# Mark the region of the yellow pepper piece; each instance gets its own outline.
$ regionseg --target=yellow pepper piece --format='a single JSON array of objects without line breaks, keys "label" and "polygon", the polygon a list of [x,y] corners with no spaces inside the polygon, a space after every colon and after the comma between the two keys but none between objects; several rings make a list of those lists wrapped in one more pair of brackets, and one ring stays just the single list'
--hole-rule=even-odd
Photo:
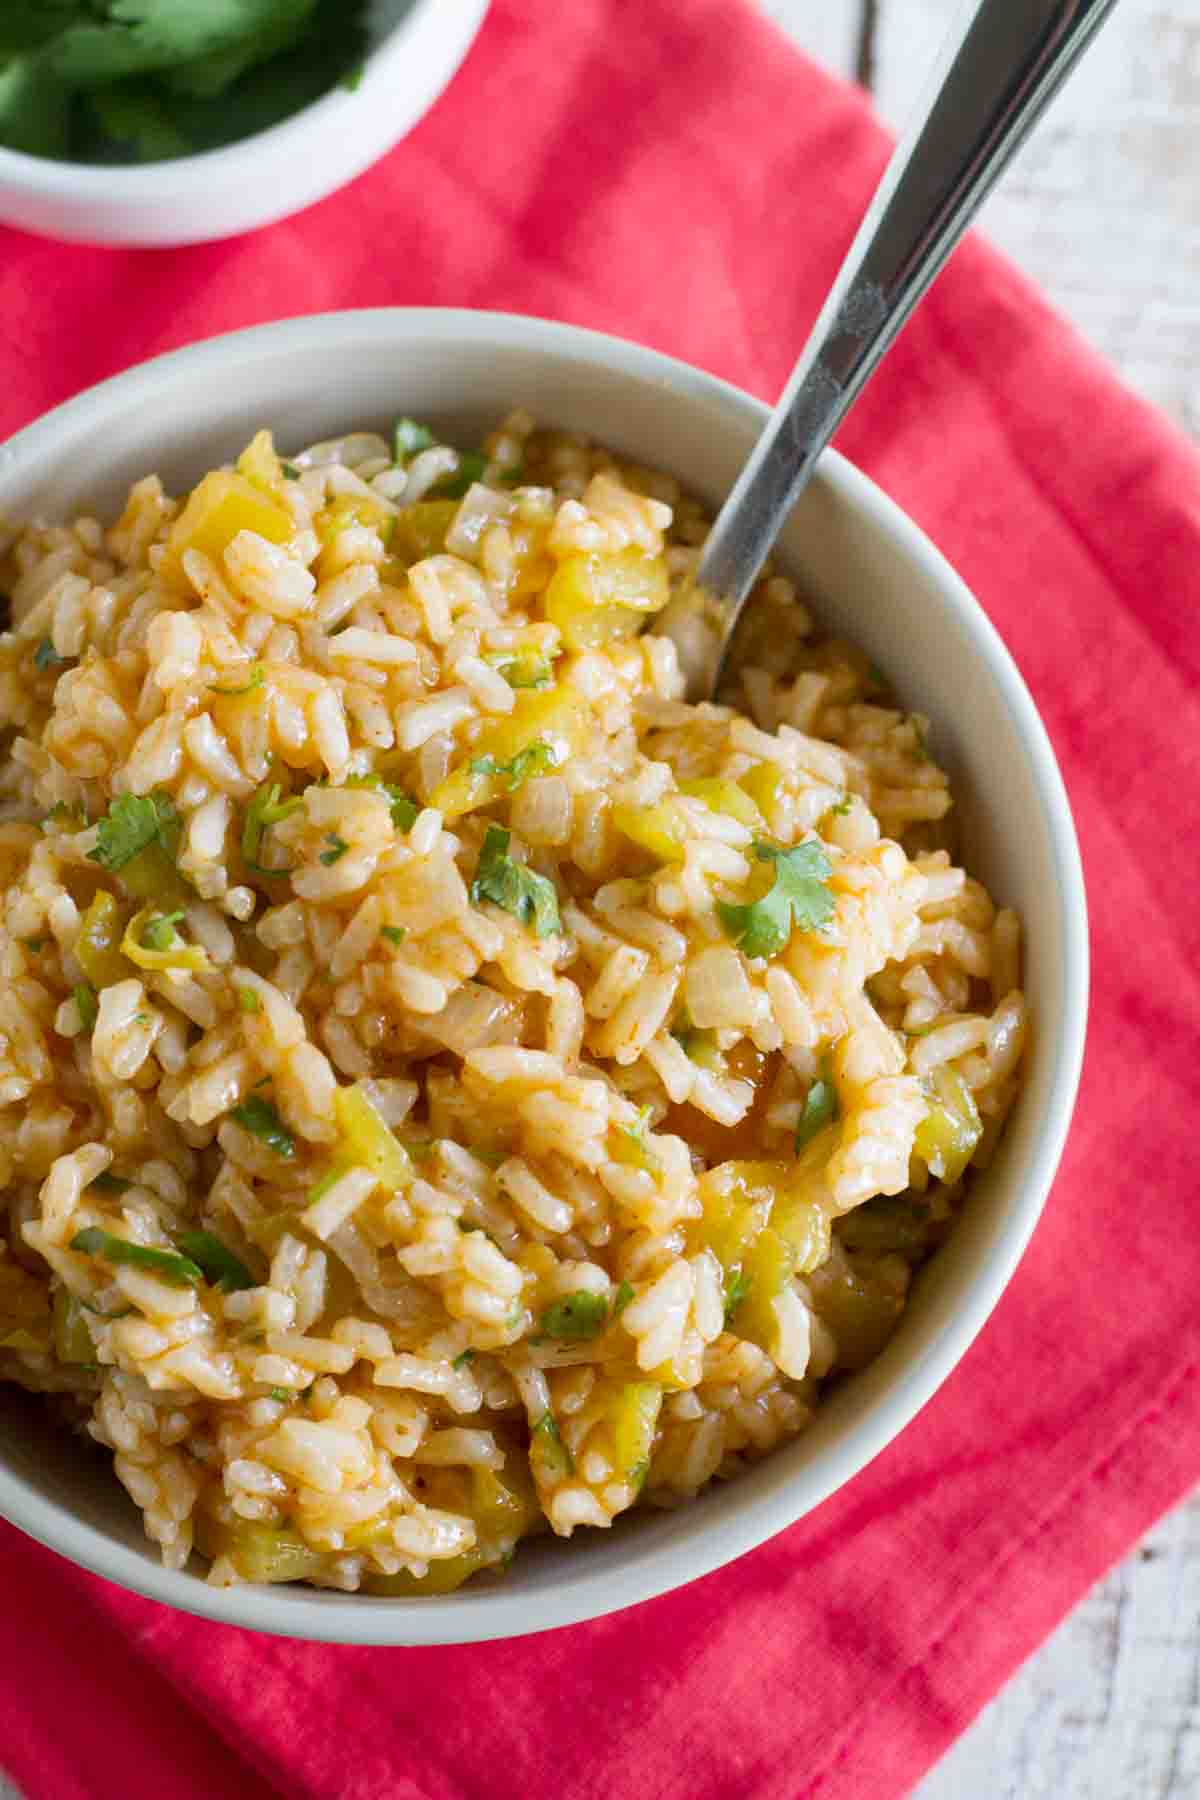
[{"label": "yellow pepper piece", "polygon": [[777,1231],[769,1226],[760,1234],[744,1261],[740,1271],[745,1293],[732,1318],[731,1328],[737,1336],[755,1344],[774,1357],[778,1346],[778,1325],[773,1304],[789,1284],[795,1272],[795,1252]]},{"label": "yellow pepper piece", "polygon": [[237,471],[264,492],[274,495],[281,491],[284,478],[280,460],[275,450],[272,433],[265,428],[257,432],[238,458],[236,465]]},{"label": "yellow pepper piece", "polygon": [[578,651],[598,648],[610,642],[635,636],[645,616],[661,610],[669,599],[669,583],[665,560],[633,548],[613,554],[598,553],[570,556],[559,565],[547,589],[544,603],[545,617],[560,628],[566,647]]},{"label": "yellow pepper piece", "polygon": [[738,778],[737,784],[749,797],[764,818],[769,818],[770,812],[775,803],[782,780],[782,770],[776,765],[769,762],[763,762],[755,765]]},{"label": "yellow pepper piece", "polygon": [[972,1093],[957,1071],[944,1064],[933,1074],[930,1110],[914,1136],[914,1152],[934,1176],[950,1185],[960,1180],[982,1136],[982,1124]]},{"label": "yellow pepper piece", "polygon": [[250,530],[278,545],[290,539],[295,529],[291,514],[241,473],[217,470],[205,476],[193,491],[170,531],[160,573],[163,579],[186,587],[181,558],[187,549],[200,550],[220,567],[223,551],[240,530]]},{"label": "yellow pepper piece", "polygon": [[154,920],[163,916],[158,907],[148,906],[142,908],[129,922],[121,942],[121,953],[139,967],[147,970],[200,972],[210,967],[208,954],[201,946],[188,944],[182,941],[171,947],[160,949],[147,946],[142,940],[146,928]]},{"label": "yellow pepper piece", "polygon": [[454,500],[429,500],[402,507],[397,517],[389,545],[390,559],[382,572],[382,578],[396,585],[402,585],[408,566],[444,551],[446,535],[459,509],[459,502]]},{"label": "yellow pepper piece", "polygon": [[119,948],[124,922],[122,910],[114,896],[106,890],[99,889],[84,913],[73,949],[74,955],[90,984],[97,990],[123,979],[128,973],[128,966]]},{"label": "yellow pepper piece", "polygon": [[713,1252],[728,1276],[739,1268],[758,1237],[768,1224],[784,1173],[784,1164],[775,1162],[729,1161],[710,1169],[699,1180],[699,1194],[703,1211],[700,1233],[703,1241]]},{"label": "yellow pepper piece", "polygon": [[77,1298],[64,1287],[57,1287],[52,1302],[55,1353],[61,1362],[72,1364],[93,1364],[97,1361],[95,1348],[86,1323],[85,1311]]},{"label": "yellow pepper piece", "polygon": [[290,1582],[310,1579],[326,1562],[325,1554],[308,1545],[298,1533],[290,1529],[242,1519],[226,1524],[199,1510],[195,1515],[196,1546],[202,1554],[212,1559],[227,1555],[240,1577],[251,1582]]},{"label": "yellow pepper piece", "polygon": [[[432,794],[429,804],[452,820],[506,796],[513,788],[503,771],[535,744],[546,746],[546,771],[563,763],[582,748],[586,735],[587,712],[582,700],[568,688],[554,687],[543,690],[524,690],[517,693],[512,713],[496,721],[477,738],[463,766],[451,773]],[[490,773],[471,766],[487,761],[497,772]]]},{"label": "yellow pepper piece", "polygon": [[648,1468],[659,1415],[663,1400],[663,1388],[658,1382],[641,1381],[622,1385],[616,1395],[611,1408],[614,1448],[614,1469],[618,1479],[630,1480],[640,1484]]},{"label": "yellow pepper piece", "polygon": [[403,1569],[392,1575],[366,1573],[361,1584],[363,1592],[377,1596],[404,1597],[449,1593],[455,1591],[474,1575],[490,1566],[500,1571],[504,1560],[476,1548],[457,1556],[430,1562],[426,1574],[420,1578]]},{"label": "yellow pepper piece", "polygon": [[410,1184],[412,1177],[412,1165],[409,1157],[363,1088],[356,1084],[349,1087],[338,1087],[334,1097],[335,1114],[340,1134],[340,1161],[370,1170],[386,1192],[394,1194]]},{"label": "yellow pepper piece", "polygon": [[654,805],[644,806],[623,803],[614,806],[612,816],[614,826],[625,837],[661,862],[683,861],[683,825],[667,799]]},{"label": "yellow pepper piece", "polygon": [[764,830],[765,822],[757,805],[743,787],[733,781],[717,778],[701,778],[680,784],[679,793],[701,800],[710,810],[731,817],[738,822],[757,830]]}]

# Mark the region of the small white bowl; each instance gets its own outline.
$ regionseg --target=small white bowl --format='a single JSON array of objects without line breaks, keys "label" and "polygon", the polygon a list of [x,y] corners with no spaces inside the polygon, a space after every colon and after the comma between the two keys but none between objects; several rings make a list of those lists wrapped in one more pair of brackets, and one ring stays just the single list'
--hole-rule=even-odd
[{"label": "small white bowl", "polygon": [[400,140],[435,102],[464,59],[487,10],[490,0],[373,0],[368,17],[369,54],[356,89],[337,87],[274,127],[210,152],[142,165],[110,166],[34,157],[0,146],[0,221],[46,236],[103,245],[169,246],[214,240],[272,223],[316,202],[351,180]]},{"label": "small white bowl", "polygon": [[[108,1465],[53,1430],[37,1403],[11,1389],[0,1396],[0,1513],[82,1566],[165,1603],[230,1623],[303,1638],[371,1644],[445,1643],[515,1636],[591,1618],[669,1590],[717,1568],[793,1523],[851,1478],[903,1428],[952,1370],[1000,1297],[1038,1218],[1065,1140],[1081,1067],[1087,999],[1087,927],[1080,861],[1067,799],[1045,730],[1007,651],[975,600],[930,542],[863,474],[830,452],[784,533],[779,552],[828,625],[857,641],[889,674],[905,701],[931,718],[937,751],[953,777],[969,866],[1025,920],[1026,986],[1035,1022],[1024,1091],[991,1167],[978,1175],[953,1238],[922,1271],[897,1335],[877,1362],[832,1394],[809,1431],[741,1476],[678,1508],[564,1542],[537,1540],[522,1548],[506,1581],[435,1598],[392,1600],[290,1587],[210,1589],[198,1575],[164,1570]],[[113,512],[131,480],[157,469],[174,492],[238,450],[261,424],[288,448],[408,412],[467,446],[514,404],[672,472],[711,503],[728,491],[767,414],[759,401],[695,369],[618,339],[538,320],[462,311],[389,310],[309,317],[225,336],[144,364],[58,408],[0,449],[0,514]]]}]

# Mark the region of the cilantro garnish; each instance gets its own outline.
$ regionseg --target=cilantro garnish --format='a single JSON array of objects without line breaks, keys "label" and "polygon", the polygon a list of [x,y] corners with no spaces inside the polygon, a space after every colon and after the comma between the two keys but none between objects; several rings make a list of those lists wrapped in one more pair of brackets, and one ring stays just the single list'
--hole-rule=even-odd
[{"label": "cilantro garnish", "polygon": [[344,785],[348,787],[365,788],[376,788],[386,795],[390,804],[392,822],[396,829],[406,832],[410,830],[421,810],[419,804],[401,788],[385,781],[375,774],[348,776]]},{"label": "cilantro garnish", "polygon": [[295,1140],[283,1124],[275,1108],[260,1096],[252,1093],[239,1105],[231,1110],[230,1117],[248,1132],[262,1140],[267,1146],[284,1159],[295,1157]]},{"label": "cilantro garnish", "polygon": [[457,1355],[452,1361],[451,1367],[457,1369],[463,1367],[470,1363],[474,1359],[475,1351],[471,1348],[467,1348]]},{"label": "cilantro garnish", "polygon": [[71,659],[60,656],[55,650],[52,640],[48,637],[43,637],[39,643],[34,653],[34,663],[38,670],[44,672],[51,669],[65,666]]},{"label": "cilantro garnish", "polygon": [[265,678],[265,671],[262,663],[253,663],[249,671],[247,681],[240,686],[227,687],[209,683],[209,691],[225,697],[239,697],[254,691],[263,685]]},{"label": "cilantro garnish", "polygon": [[428,427],[408,417],[402,416],[396,420],[393,429],[393,459],[396,464],[404,464],[419,453],[434,446],[437,439]]},{"label": "cilantro garnish", "polygon": [[79,984],[74,987],[72,991],[77,1011],[84,1031],[91,1032],[98,1020],[98,1004],[95,992],[88,984]]},{"label": "cilantro garnish", "polygon": [[753,1279],[751,1275],[743,1273],[739,1266],[727,1275],[724,1285],[724,1318],[726,1326],[730,1324],[741,1304],[746,1297],[752,1285]]},{"label": "cilantro garnish", "polygon": [[406,934],[405,928],[391,925],[386,925],[380,928],[380,935],[395,946],[402,943]]},{"label": "cilantro garnish", "polygon": [[279,1403],[289,1403],[295,1396],[294,1391],[279,1387],[271,1387],[268,1391],[268,1398]]},{"label": "cilantro garnish", "polygon": [[843,817],[850,814],[853,804],[853,796],[846,792],[838,802],[828,809],[830,815],[834,817]]},{"label": "cilantro garnish", "polygon": [[561,932],[557,895],[553,882],[512,859],[507,853],[510,837],[508,830],[496,825],[488,825],[470,892],[473,903],[490,900],[533,929],[536,936],[544,937]]},{"label": "cilantro garnish", "polygon": [[528,779],[542,775],[557,767],[560,759],[553,746],[544,740],[536,740],[519,751],[510,761],[501,763],[489,754],[472,760],[469,766],[470,772],[500,780],[510,793],[515,791]]},{"label": "cilantro garnish", "polygon": [[285,479],[292,480],[300,480],[303,471],[296,465],[285,460],[281,462],[281,471]]},{"label": "cilantro garnish", "polygon": [[177,849],[181,826],[174,804],[167,795],[157,792],[147,795],[123,794],[113,800],[104,818],[99,821],[96,847],[89,854],[89,858],[114,873],[121,869],[143,850],[156,842],[173,860]]},{"label": "cilantro garnish", "polygon": [[349,851],[349,844],[337,834],[333,832],[326,834],[326,842],[331,848],[320,853],[319,860],[323,866],[331,866]]},{"label": "cilantro garnish", "polygon": [[819,844],[809,841],[788,850],[757,839],[753,847],[758,860],[775,864],[773,884],[759,900],[746,904],[718,903],[718,916],[727,935],[748,958],[772,957],[785,947],[794,927],[807,932],[826,925],[834,913],[834,900],[825,883],[833,869]]},{"label": "cilantro garnish", "polygon": [[362,0],[193,0],[4,0],[0,20],[0,142],[35,155],[93,162],[154,161],[208,149],[262,131],[305,106],[338,83],[356,80],[367,46]]},{"label": "cilantro garnish", "polygon": [[795,1149],[798,1154],[817,1133],[839,1116],[839,1101],[828,1058],[823,1063],[819,1076],[810,1084],[796,1129]]},{"label": "cilantro garnish", "polygon": [[617,1319],[635,1297],[635,1290],[632,1284],[627,1280],[622,1280],[617,1289],[613,1303],[613,1319]]},{"label": "cilantro garnish", "polygon": [[254,1014],[261,1011],[261,1002],[258,995],[253,989],[242,987],[237,990],[237,1002],[239,1011],[245,1014]]},{"label": "cilantro garnish", "polygon": [[542,1335],[560,1340],[581,1341],[593,1338],[603,1330],[608,1317],[608,1305],[605,1297],[586,1290],[578,1290],[548,1305],[541,1313],[539,1329]]}]

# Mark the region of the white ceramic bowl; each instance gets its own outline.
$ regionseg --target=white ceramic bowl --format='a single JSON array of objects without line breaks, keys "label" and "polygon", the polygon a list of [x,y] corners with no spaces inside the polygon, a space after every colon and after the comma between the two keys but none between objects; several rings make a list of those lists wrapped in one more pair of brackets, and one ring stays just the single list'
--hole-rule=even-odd
[{"label": "white ceramic bowl", "polygon": [[368,17],[370,52],[355,90],[337,87],[275,127],[207,153],[143,165],[113,167],[39,158],[0,147],[0,220],[42,235],[96,244],[154,246],[186,244],[221,238],[277,221],[321,199],[353,178],[400,140],[434,103],[462,62],[487,10],[489,0],[372,0]]},{"label": "white ceramic bowl", "polygon": [[[795,1521],[849,1479],[908,1423],[958,1361],[1000,1296],[1036,1222],[1064,1144],[1081,1065],[1087,996],[1086,902],[1069,806],[1047,737],[1020,676],[980,607],[932,545],[865,476],[831,453],[792,518],[780,551],[827,623],[863,645],[913,707],[929,715],[960,804],[969,864],[1004,902],[1018,907],[1027,928],[1027,989],[1036,1023],[1025,1089],[991,1169],[976,1177],[964,1216],[950,1242],[922,1272],[899,1331],[880,1359],[830,1398],[810,1430],[735,1482],[715,1487],[681,1508],[566,1543],[538,1541],[522,1549],[506,1582],[423,1600],[372,1599],[293,1587],[212,1589],[194,1574],[163,1570],[109,1468],[49,1429],[36,1404],[11,1391],[0,1397],[0,1511],[23,1530],[90,1569],[164,1602],[227,1622],[305,1638],[383,1644],[453,1642],[518,1635],[597,1616],[673,1588],[724,1564]],[[712,503],[729,488],[766,415],[761,403],[697,370],[621,340],[530,319],[470,312],[394,310],[303,318],[215,339],[142,365],[60,407],[0,449],[0,513],[112,511],[133,478],[157,469],[175,491],[236,451],[264,423],[287,448],[406,412],[429,420],[466,445],[513,404],[672,471]]]}]

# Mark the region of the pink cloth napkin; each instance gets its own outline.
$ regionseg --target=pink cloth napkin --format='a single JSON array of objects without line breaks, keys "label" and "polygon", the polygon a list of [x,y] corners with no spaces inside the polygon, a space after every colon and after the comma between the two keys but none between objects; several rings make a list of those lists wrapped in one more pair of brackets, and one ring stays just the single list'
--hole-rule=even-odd
[{"label": "pink cloth napkin", "polygon": [[[1200,911],[1195,904],[1200,741],[1200,465],[1187,445],[1116,382],[1004,263],[974,242],[958,254],[848,423],[841,444],[929,531],[973,587],[1018,658],[1063,760],[1089,869],[1096,965],[1091,1043],[1077,1123],[1043,1225],[992,1322],[920,1420],[840,1494],[753,1555],[675,1595],[591,1625],[499,1646],[359,1651],[276,1641],[185,1617],[89,1577],[4,1529],[0,1759],[31,1796],[83,1800],[118,1789],[126,1800],[250,1794],[416,1800],[518,1793],[531,1799],[880,1800],[905,1792],[1085,1589],[1200,1473],[1196,1380],[1200,1335],[1200,1244],[1194,1164]],[[254,237],[170,253],[93,251],[0,232],[0,318],[5,346],[0,430],[14,428],[88,383],[156,352],[235,326],[306,311],[387,303],[468,304],[556,316],[646,340],[773,399],[859,217],[888,149],[862,98],[809,66],[739,0],[577,0],[559,8],[499,0],[450,92],[405,144],[339,196]]]}]

